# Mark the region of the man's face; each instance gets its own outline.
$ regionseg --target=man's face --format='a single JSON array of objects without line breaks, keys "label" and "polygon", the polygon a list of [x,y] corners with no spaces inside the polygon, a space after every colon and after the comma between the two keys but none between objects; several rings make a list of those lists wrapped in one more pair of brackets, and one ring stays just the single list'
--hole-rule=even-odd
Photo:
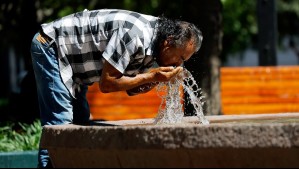
[{"label": "man's face", "polygon": [[195,52],[194,47],[193,41],[189,41],[185,47],[180,47],[182,48],[176,47],[172,47],[174,46],[169,45],[167,41],[165,41],[161,48],[159,57],[158,57],[157,61],[160,66],[180,66],[182,65],[184,61],[188,60],[194,53]]}]

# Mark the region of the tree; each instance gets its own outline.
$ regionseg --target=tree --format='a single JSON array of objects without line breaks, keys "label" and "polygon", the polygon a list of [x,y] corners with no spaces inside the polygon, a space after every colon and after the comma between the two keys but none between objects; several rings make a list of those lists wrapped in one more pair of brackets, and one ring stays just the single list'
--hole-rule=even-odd
[{"label": "tree", "polygon": [[[222,5],[220,0],[210,0],[200,1],[192,0],[187,3],[184,3],[185,7],[180,7],[187,10],[183,10],[183,16],[191,22],[197,24],[202,31],[203,35],[203,42],[202,47],[197,55],[190,61],[186,63],[187,69],[191,71],[194,75],[196,79],[201,87],[206,97],[206,107],[205,105],[206,114],[213,115],[217,115],[221,114],[220,84],[220,67],[221,65],[220,56],[222,48]],[[187,113],[192,113],[191,108],[187,106]]]},{"label": "tree", "polygon": [[256,44],[257,42],[257,34],[258,28],[257,28],[256,5],[256,0],[247,0],[243,1],[235,0],[221,0],[223,7],[223,11],[222,15],[223,19],[223,49],[221,54],[221,58],[222,62],[226,61],[229,54],[233,54],[244,50],[250,47],[257,48]]}]

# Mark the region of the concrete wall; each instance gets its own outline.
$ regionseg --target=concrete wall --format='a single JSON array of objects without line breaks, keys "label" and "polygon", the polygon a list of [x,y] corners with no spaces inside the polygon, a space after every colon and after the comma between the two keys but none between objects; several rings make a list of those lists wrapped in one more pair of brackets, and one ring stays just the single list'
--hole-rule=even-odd
[{"label": "concrete wall", "polygon": [[248,115],[207,117],[211,123],[210,125],[200,125],[195,117],[185,118],[183,124],[169,125],[151,125],[152,119],[143,119],[127,121],[103,122],[90,126],[67,125],[55,126],[46,126],[43,131],[42,140],[41,145],[49,150],[51,158],[55,167],[299,167],[299,114],[293,113],[294,114],[272,115],[256,115],[252,116]]}]

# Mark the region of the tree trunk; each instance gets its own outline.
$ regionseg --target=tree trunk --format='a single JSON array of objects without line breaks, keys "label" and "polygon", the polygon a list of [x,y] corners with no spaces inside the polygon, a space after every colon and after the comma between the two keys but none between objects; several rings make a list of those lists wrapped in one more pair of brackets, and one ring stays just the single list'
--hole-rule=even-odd
[{"label": "tree trunk", "polygon": [[[204,0],[200,1],[196,0],[189,0],[188,3],[184,3],[183,12],[183,18],[190,22],[196,24],[201,30],[203,34],[203,43],[201,48],[197,54],[193,56],[190,60],[185,63],[186,68],[192,73],[200,88],[202,88],[203,94],[206,98],[205,99],[204,113],[207,115],[217,115],[221,114],[220,81],[220,70],[221,62],[219,57],[222,49],[222,31],[221,27],[222,21],[222,5],[220,0]],[[186,115],[194,115],[194,110],[192,105],[187,105],[186,110]]]},{"label": "tree trunk", "polygon": [[273,66],[277,65],[276,51],[277,41],[277,20],[276,5],[276,1],[274,0],[270,0],[272,1],[257,1],[257,8],[258,28],[259,30],[258,35],[259,57],[259,65],[262,66]]}]

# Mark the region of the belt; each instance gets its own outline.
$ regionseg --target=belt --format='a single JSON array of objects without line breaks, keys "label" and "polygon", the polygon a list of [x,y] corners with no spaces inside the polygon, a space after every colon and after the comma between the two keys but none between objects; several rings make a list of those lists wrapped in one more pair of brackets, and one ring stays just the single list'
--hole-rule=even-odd
[{"label": "belt", "polygon": [[40,31],[38,36],[37,36],[36,40],[43,44],[47,44],[52,47],[52,45],[56,44],[53,42],[56,42],[44,33],[41,31]]}]

